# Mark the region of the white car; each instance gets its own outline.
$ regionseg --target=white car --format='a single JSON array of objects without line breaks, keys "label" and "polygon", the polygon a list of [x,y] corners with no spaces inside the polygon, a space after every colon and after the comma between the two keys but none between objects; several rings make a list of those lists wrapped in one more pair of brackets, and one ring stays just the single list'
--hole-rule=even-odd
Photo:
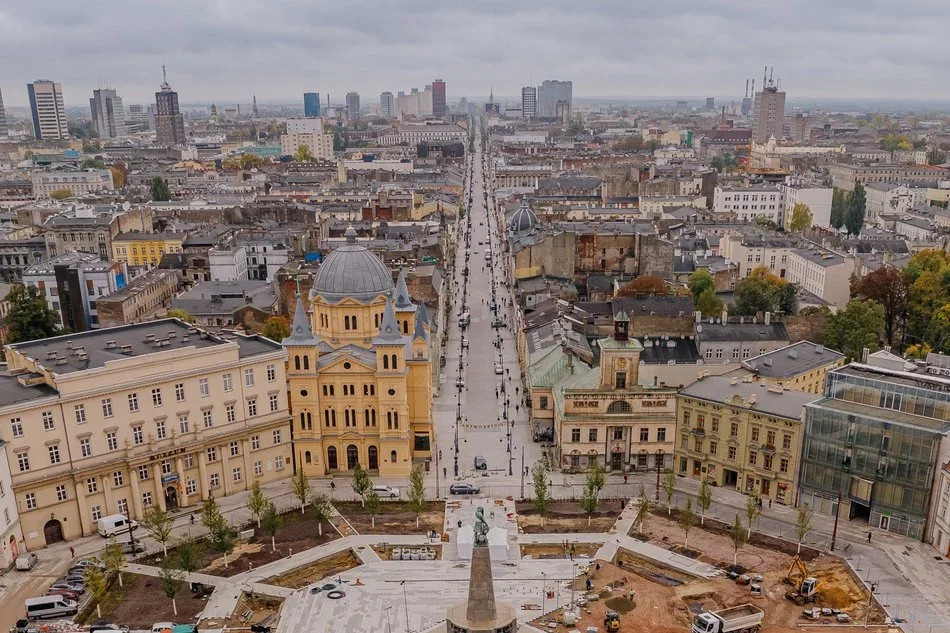
[{"label": "white car", "polygon": [[391,487],[384,485],[374,485],[371,490],[376,493],[379,497],[383,498],[387,498],[394,499],[400,497],[400,489]]},{"label": "white car", "polygon": [[496,375],[500,375],[504,373],[503,365],[495,363],[494,367],[494,371]]}]

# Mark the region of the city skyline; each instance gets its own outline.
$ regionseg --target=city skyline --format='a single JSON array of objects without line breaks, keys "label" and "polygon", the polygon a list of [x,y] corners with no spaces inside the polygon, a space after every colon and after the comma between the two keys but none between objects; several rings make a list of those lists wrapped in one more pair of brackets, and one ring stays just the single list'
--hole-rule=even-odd
[{"label": "city skyline", "polygon": [[[678,93],[741,96],[745,78],[757,75],[763,64],[774,65],[788,94],[803,98],[865,98],[950,99],[946,71],[940,62],[947,47],[940,26],[950,7],[915,1],[896,5],[874,2],[874,21],[851,9],[867,9],[866,3],[844,2],[831,7],[809,0],[800,3],[814,6],[777,17],[748,11],[745,2],[712,5],[683,0],[674,7],[638,7],[601,1],[590,7],[555,0],[544,4],[545,11],[498,12],[492,3],[450,8],[417,0],[407,7],[363,2],[363,11],[347,7],[309,7],[280,2],[265,6],[248,3],[168,2],[158,11],[130,11],[111,0],[91,5],[65,5],[53,13],[25,2],[9,6],[0,15],[0,56],[19,60],[0,77],[8,106],[26,106],[25,90],[12,90],[39,78],[54,77],[75,100],[99,86],[103,77],[130,103],[147,102],[157,86],[162,62],[167,64],[184,103],[218,100],[247,100],[256,92],[261,102],[295,100],[313,84],[339,102],[348,90],[370,95],[443,77],[450,97],[487,93],[491,83],[499,94],[517,95],[522,86],[557,78],[574,80],[577,97],[672,95]],[[315,53],[346,48],[348,64],[313,64]],[[111,36],[100,41],[74,38],[76,30],[99,31],[107,23]],[[409,13],[414,15],[396,42],[385,37],[394,21],[401,21]],[[625,33],[636,32],[636,53],[631,55]],[[735,55],[737,42],[753,54]],[[817,13],[824,17],[819,23],[805,17]],[[887,92],[882,91],[880,77],[888,77]],[[893,33],[914,33],[914,38],[895,37]],[[226,63],[240,57],[242,64]]]}]

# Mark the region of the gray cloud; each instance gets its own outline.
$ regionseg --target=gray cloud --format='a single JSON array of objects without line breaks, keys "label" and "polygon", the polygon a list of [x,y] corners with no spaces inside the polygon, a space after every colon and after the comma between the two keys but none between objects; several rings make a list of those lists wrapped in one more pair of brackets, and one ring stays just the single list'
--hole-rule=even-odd
[{"label": "gray cloud", "polygon": [[517,95],[521,86],[548,78],[572,79],[578,96],[741,95],[746,77],[760,78],[763,64],[774,65],[790,97],[865,97],[950,99],[950,74],[945,63],[950,49],[945,27],[950,21],[950,4],[923,0],[794,0],[667,0],[649,3],[626,0],[521,0],[436,1],[432,0],[317,2],[302,0],[98,0],[84,3],[56,0],[54,10],[44,2],[8,2],[0,7],[0,87],[8,104],[25,104],[25,83],[40,77],[62,82],[68,106],[82,105],[99,82],[112,84],[128,103],[149,103],[160,82],[162,60],[168,65],[169,79],[183,102],[248,102],[255,92],[261,101],[298,100],[303,91],[330,93],[336,103],[347,90],[358,90],[366,102],[375,101],[380,91],[420,88],[438,75],[446,80],[450,98],[488,94]]}]

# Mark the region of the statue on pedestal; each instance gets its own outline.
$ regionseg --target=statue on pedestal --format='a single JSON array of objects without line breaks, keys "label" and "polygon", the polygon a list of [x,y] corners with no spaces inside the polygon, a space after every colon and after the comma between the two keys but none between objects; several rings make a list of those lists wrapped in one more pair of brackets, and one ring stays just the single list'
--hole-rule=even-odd
[{"label": "statue on pedestal", "polygon": [[484,509],[480,506],[476,508],[475,513],[476,521],[474,525],[474,546],[488,546],[488,537],[489,527],[484,517]]}]

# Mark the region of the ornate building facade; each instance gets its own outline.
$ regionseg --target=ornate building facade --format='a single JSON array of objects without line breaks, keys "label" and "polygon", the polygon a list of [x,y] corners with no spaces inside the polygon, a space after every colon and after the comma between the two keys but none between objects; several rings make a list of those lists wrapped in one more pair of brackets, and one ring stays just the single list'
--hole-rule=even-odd
[{"label": "ornate building facade", "polygon": [[346,231],[347,244],[333,251],[320,267],[307,300],[298,299],[290,336],[282,342],[288,353],[288,375],[296,464],[310,477],[354,470],[357,464],[381,476],[408,476],[414,460],[430,458],[433,438],[430,339],[429,326],[424,305],[413,305],[402,271],[394,288],[391,273],[379,258],[357,243],[355,229]]}]

